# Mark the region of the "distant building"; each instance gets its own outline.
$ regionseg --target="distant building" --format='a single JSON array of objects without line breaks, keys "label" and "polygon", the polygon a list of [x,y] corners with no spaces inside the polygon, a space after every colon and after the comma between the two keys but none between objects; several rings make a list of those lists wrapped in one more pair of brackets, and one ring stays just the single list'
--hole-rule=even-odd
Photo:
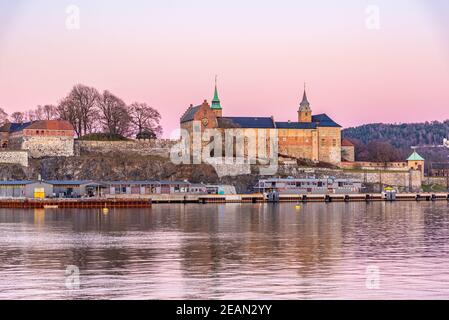
[{"label": "distant building", "polygon": [[407,160],[407,164],[409,169],[414,170],[421,171],[422,175],[423,178],[424,176],[424,171],[425,159],[415,151],[414,151]]},{"label": "distant building", "polygon": [[347,139],[343,139],[341,144],[342,148],[342,161],[349,162],[354,162],[355,160],[355,147],[353,143]]},{"label": "distant building", "polygon": [[[329,117],[325,114],[316,115],[312,115],[312,110],[305,90],[297,112],[297,121],[280,122],[276,122],[273,117],[228,117],[223,116],[223,109],[218,94],[217,86],[215,86],[214,96],[211,105],[205,100],[202,105],[195,106],[191,105],[185,112],[181,119],[181,128],[187,130],[190,134],[190,136],[193,140],[193,121],[201,122],[201,131],[208,129],[233,129],[240,130],[243,135],[250,132],[256,132],[256,144],[258,145],[266,143],[271,131],[276,131],[278,139],[278,151],[281,156],[311,160],[315,162],[324,162],[338,165],[341,161],[341,127]],[[265,131],[265,137],[259,139],[259,131]]]},{"label": "distant building", "polygon": [[66,157],[74,155],[74,142],[75,132],[73,127],[69,122],[61,120],[44,120],[22,123],[7,123],[0,128],[1,147],[4,149],[17,150],[28,150],[30,158],[39,158],[49,156],[57,156]]},{"label": "distant building", "polygon": [[53,186],[53,196],[60,198],[75,198],[87,196],[99,196],[104,187],[103,185],[92,181],[80,180],[50,180],[45,182]]},{"label": "distant building", "polygon": [[369,170],[396,171],[402,171],[406,172],[411,170],[420,171],[423,178],[424,177],[425,159],[421,156],[415,151],[405,161],[399,162],[379,162],[357,161],[345,161],[340,164],[341,168],[346,169]]},{"label": "distant building", "polygon": [[281,194],[329,194],[327,193],[345,194],[360,193],[362,190],[362,185],[361,181],[350,179],[338,179],[330,177],[326,178],[307,178],[301,179],[291,178],[283,179],[277,178],[265,179],[261,179],[255,187],[255,190],[261,193],[265,193],[273,191],[276,191]]},{"label": "distant building", "polygon": [[53,189],[51,184],[41,181],[30,181],[0,181],[0,198],[40,198],[51,197]]},{"label": "distant building", "polygon": [[161,191],[161,187],[159,181],[101,181],[100,184],[104,186],[104,193],[107,195],[142,195],[159,194]]},{"label": "distant building", "polygon": [[430,166],[430,176],[437,177],[449,177],[449,162],[439,162],[437,163],[431,163]]}]

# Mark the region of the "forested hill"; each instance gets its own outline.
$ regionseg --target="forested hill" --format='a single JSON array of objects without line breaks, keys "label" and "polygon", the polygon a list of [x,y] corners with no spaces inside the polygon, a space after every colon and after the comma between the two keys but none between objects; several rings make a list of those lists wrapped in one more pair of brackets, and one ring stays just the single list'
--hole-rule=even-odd
[{"label": "forested hill", "polygon": [[439,121],[410,124],[384,124],[380,123],[376,124],[370,124],[343,130],[343,136],[346,138],[352,138],[357,139],[366,144],[374,140],[380,140],[388,142],[397,148],[401,148],[413,146],[432,145],[441,145],[444,138],[449,138],[449,119],[444,122],[437,122]]},{"label": "forested hill", "polygon": [[[396,149],[397,153],[393,158],[398,160],[405,157],[410,151],[410,147],[417,146],[442,145],[444,138],[449,138],[449,120],[442,122],[435,121],[433,122],[402,124],[386,124],[380,123],[363,125],[358,127],[348,128],[343,130],[343,137],[352,141],[356,146],[356,154],[359,160],[378,160],[369,149],[374,149],[376,143],[389,144]],[[436,161],[447,160],[448,149],[444,148],[418,148],[418,151],[424,155],[430,160]]]}]

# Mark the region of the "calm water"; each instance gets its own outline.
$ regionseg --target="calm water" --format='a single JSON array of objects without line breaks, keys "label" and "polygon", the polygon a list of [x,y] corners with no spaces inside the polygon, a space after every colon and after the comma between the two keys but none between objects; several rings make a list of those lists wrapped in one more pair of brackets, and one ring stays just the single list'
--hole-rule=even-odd
[{"label": "calm water", "polygon": [[[294,204],[268,205],[237,204],[225,205],[156,205],[149,209],[112,210],[106,216],[99,210],[0,210],[0,299],[203,299],[292,299],[381,298],[389,299],[410,298],[449,298],[449,206],[446,202],[307,204],[297,211]],[[66,268],[69,264],[80,268],[80,290],[66,289]]]}]

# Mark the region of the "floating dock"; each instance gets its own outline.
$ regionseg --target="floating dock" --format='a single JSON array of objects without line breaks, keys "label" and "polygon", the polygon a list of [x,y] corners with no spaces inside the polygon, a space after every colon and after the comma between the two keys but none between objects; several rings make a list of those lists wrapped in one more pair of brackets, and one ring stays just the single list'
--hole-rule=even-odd
[{"label": "floating dock", "polygon": [[[360,202],[383,201],[449,201],[449,193],[439,193],[435,194],[425,193],[418,193],[396,194],[395,200],[389,200],[385,198],[385,196],[379,193],[380,194],[306,194],[302,195],[288,194],[280,194],[278,202],[300,202],[304,203],[315,202]],[[201,203],[205,204],[210,203],[262,203],[269,202],[266,196],[262,194],[248,194],[244,195],[191,195],[187,196],[175,195],[156,195],[151,197],[152,203]]]},{"label": "floating dock", "polygon": [[[77,208],[81,209],[102,208],[146,208],[150,207],[154,204],[165,203],[198,203],[202,204],[227,203],[265,203],[269,202],[266,196],[262,194],[247,194],[243,195],[154,195],[143,197],[127,198],[85,199],[0,199],[0,208],[22,208],[26,209],[41,208],[53,209],[60,208]],[[306,194],[302,195],[286,194],[280,194],[277,202],[282,203],[320,203],[343,202],[367,202],[382,201],[386,202],[405,201],[449,201],[449,193],[406,193],[402,194],[396,194],[393,200],[386,199],[384,195],[380,194]]]},{"label": "floating dock", "polygon": [[0,208],[11,208],[34,209],[38,209],[75,208],[83,209],[104,208],[144,208],[151,207],[151,199],[0,199]]}]

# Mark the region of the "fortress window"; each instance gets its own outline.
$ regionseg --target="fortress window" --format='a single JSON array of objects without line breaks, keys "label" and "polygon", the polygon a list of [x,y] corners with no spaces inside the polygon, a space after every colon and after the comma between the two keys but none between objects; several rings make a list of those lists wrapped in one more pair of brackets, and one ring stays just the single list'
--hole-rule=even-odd
[{"label": "fortress window", "polygon": [[337,142],[336,139],[333,139],[333,147],[336,147],[337,146]]}]

